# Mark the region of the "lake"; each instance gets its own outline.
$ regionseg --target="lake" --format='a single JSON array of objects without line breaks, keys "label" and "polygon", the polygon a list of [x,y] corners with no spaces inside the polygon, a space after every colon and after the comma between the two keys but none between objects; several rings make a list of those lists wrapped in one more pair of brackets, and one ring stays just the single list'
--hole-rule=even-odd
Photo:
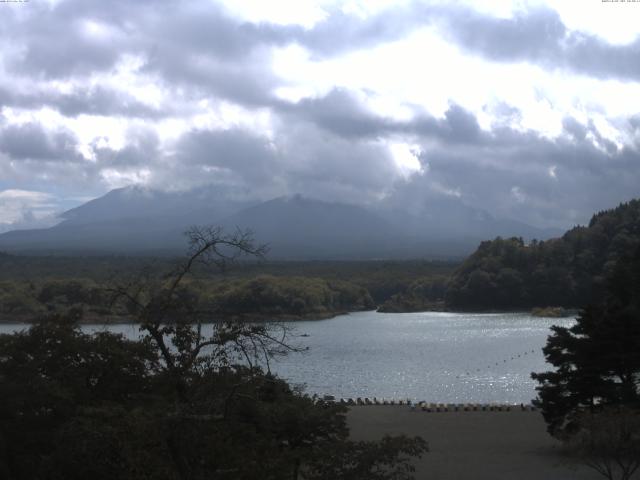
[{"label": "lake", "polygon": [[[575,319],[540,318],[520,313],[485,314],[428,312],[399,314],[370,312],[358,312],[326,320],[291,322],[297,337],[293,340],[296,345],[310,348],[307,352],[294,354],[275,360],[271,366],[278,375],[296,384],[306,384],[306,392],[339,397],[368,397],[421,400],[444,403],[487,402],[529,403],[536,395],[535,384],[530,378],[530,373],[549,370],[541,352],[552,324],[570,326]],[[114,325],[107,328],[135,339],[139,333],[136,325]],[[0,325],[0,332],[9,332],[25,326]],[[95,324],[82,327],[90,332],[104,327]]]}]

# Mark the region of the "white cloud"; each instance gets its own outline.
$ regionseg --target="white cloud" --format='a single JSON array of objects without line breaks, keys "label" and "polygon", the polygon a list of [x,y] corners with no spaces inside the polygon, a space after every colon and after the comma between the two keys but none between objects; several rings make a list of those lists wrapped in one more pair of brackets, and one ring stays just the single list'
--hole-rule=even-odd
[{"label": "white cloud", "polygon": [[112,168],[107,168],[100,171],[100,176],[109,189],[119,188],[134,184],[139,185],[144,185],[148,183],[151,176],[151,170],[148,168],[132,169],[120,170]]},{"label": "white cloud", "polygon": [[546,0],[546,4],[558,12],[564,24],[571,29],[592,33],[601,37],[611,44],[628,44],[637,39],[640,33],[640,4],[633,2],[604,2],[600,0]]},{"label": "white cloud", "polygon": [[0,200],[7,201],[12,200],[30,202],[41,202],[51,198],[51,195],[44,192],[39,192],[22,190],[18,189],[8,189],[6,190],[0,191]]},{"label": "white cloud", "polygon": [[44,192],[23,190],[19,189],[7,189],[0,192],[0,232],[16,228],[25,227],[49,226],[57,222],[55,215],[58,210],[58,206],[53,195]]},{"label": "white cloud", "polygon": [[408,178],[414,174],[423,172],[421,162],[420,164],[419,156],[421,152],[419,146],[403,143],[390,143],[389,149],[396,164],[402,176]]}]

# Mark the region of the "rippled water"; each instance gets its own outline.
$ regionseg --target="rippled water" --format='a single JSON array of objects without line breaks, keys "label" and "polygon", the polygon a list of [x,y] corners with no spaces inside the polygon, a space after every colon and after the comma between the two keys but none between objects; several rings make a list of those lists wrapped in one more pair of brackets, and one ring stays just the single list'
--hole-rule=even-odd
[{"label": "rippled water", "polygon": [[[528,403],[535,395],[535,383],[530,378],[530,372],[548,370],[541,351],[552,324],[569,325],[575,320],[538,318],[525,314],[468,314],[431,312],[398,314],[359,312],[327,320],[290,323],[298,336],[294,343],[310,348],[307,352],[278,359],[272,365],[272,370],[293,383],[304,383],[308,392],[346,397],[406,398],[449,403],[476,402],[501,402]],[[131,338],[139,335],[135,325],[116,325],[108,328],[123,333]],[[16,326],[0,325],[0,332],[16,330]],[[91,330],[99,327],[87,326]]]},{"label": "rippled water", "polygon": [[310,335],[299,340],[310,347],[309,352],[298,357],[289,357],[279,361],[275,368],[280,375],[294,382],[306,382],[309,392],[346,397],[408,398],[438,402],[528,402],[535,397],[535,384],[530,378],[530,372],[548,370],[541,351],[552,324],[570,325],[574,320],[537,318],[524,314],[465,314],[429,312],[404,314],[385,314],[373,312],[362,312],[318,322],[301,322],[296,325],[298,331]]}]

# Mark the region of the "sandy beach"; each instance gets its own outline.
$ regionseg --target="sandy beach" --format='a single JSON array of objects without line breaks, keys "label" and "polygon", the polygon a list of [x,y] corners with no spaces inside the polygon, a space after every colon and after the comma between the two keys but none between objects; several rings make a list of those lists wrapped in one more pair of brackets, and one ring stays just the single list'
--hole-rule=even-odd
[{"label": "sandy beach", "polygon": [[560,444],[547,434],[542,416],[539,412],[522,412],[519,407],[509,412],[469,411],[429,413],[404,406],[358,406],[350,408],[348,419],[352,438],[356,440],[376,440],[387,434],[419,435],[429,442],[430,452],[416,462],[416,479],[425,480],[593,480],[603,478],[587,467],[573,463],[560,454]]}]

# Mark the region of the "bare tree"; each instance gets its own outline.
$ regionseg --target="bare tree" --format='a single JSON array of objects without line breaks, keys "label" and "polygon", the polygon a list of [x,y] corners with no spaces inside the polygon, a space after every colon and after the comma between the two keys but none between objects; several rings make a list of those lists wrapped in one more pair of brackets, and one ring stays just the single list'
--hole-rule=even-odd
[{"label": "bare tree", "polygon": [[171,272],[158,280],[144,271],[127,284],[115,286],[109,289],[114,302],[123,302],[131,315],[140,322],[140,328],[156,346],[160,354],[163,366],[179,383],[183,382],[191,369],[197,368],[199,364],[226,366],[241,358],[251,367],[258,363],[264,363],[269,369],[269,358],[297,350],[287,342],[288,328],[282,324],[245,322],[236,318],[217,318],[213,305],[208,305],[187,287],[196,267],[212,267],[224,272],[241,257],[263,258],[267,250],[266,245],[256,245],[251,231],[238,230],[231,234],[226,234],[221,227],[193,227],[186,232],[189,248],[184,260],[180,261]]}]

